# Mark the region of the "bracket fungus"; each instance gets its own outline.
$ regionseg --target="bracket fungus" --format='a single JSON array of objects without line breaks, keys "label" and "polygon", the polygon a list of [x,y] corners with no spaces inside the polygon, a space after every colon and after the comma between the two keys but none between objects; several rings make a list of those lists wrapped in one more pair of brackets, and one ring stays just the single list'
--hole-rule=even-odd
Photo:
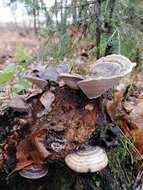
[{"label": "bracket fungus", "polygon": [[72,153],[66,156],[65,161],[68,166],[69,167],[73,170],[79,173],[83,173],[94,172],[99,171],[106,167],[108,163],[108,159],[105,151],[101,148],[97,146],[98,147],[94,147],[88,146],[85,150],[77,151],[79,152]]},{"label": "bracket fungus", "polygon": [[21,98],[23,97],[17,96],[14,97],[7,101],[7,103],[8,107],[12,108],[14,111],[23,112],[24,112],[28,111],[29,107],[28,109],[28,104]]},{"label": "bracket fungus", "polygon": [[27,75],[25,76],[24,77],[24,78],[31,82],[33,84],[34,84],[41,89],[44,90],[48,83],[46,80],[41,79],[38,77]]},{"label": "bracket fungus", "polygon": [[129,73],[130,73],[135,66],[136,64],[131,62],[129,59],[121,55],[117,55],[113,54],[105,57],[103,57],[96,61],[91,70],[90,77],[77,83],[79,84],[78,85],[88,98],[92,99],[101,96],[103,93],[111,88],[119,82],[121,78],[122,78]]},{"label": "bracket fungus", "polygon": [[62,73],[61,73],[59,77],[60,80],[63,80],[66,85],[72,89],[79,89],[78,85],[77,84],[78,82],[84,79],[81,75],[77,74]]},{"label": "bracket fungus", "polygon": [[23,177],[30,179],[38,179],[43,177],[47,175],[48,171],[48,168],[47,167],[42,165],[43,164],[37,164],[39,165],[35,164],[30,166],[29,166],[20,171],[19,170],[19,174]]},{"label": "bracket fungus", "polygon": [[32,83],[39,87],[40,89],[44,90],[47,85],[48,85],[48,81],[58,82],[57,81],[60,74],[61,73],[65,72],[69,72],[69,68],[67,64],[63,62],[60,63],[60,64],[56,66],[57,65],[40,65],[40,64],[36,66],[36,68],[31,71],[30,71],[24,75],[24,78],[28,80]]}]

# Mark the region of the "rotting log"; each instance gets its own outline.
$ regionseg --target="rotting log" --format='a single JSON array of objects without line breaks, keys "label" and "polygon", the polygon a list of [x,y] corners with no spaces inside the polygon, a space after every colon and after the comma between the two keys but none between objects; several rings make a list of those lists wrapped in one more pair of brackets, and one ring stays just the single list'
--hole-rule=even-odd
[{"label": "rotting log", "polygon": [[[2,152],[1,157],[1,177],[2,175],[1,182],[2,189],[13,189],[18,190],[20,189],[25,190],[29,187],[29,190],[45,190],[43,189],[51,190],[64,189],[68,190],[72,189],[79,190],[93,190],[91,189],[107,190],[112,189],[111,185],[114,178],[112,171],[110,170],[110,166],[101,172],[94,174],[78,174],[72,171],[65,166],[64,159],[67,154],[80,150],[86,145],[90,145],[94,146],[98,145],[108,147],[114,145],[114,139],[106,134],[106,128],[109,129],[112,122],[107,116],[107,115],[104,103],[106,98],[104,96],[96,97],[91,100],[85,96],[81,89],[74,90],[66,86],[60,87],[56,82],[44,82],[43,91],[36,94],[28,95],[25,97],[21,97],[21,101],[17,101],[19,97],[15,97],[8,105],[13,109],[8,108],[0,113],[1,128],[1,133],[0,140]],[[25,179],[19,176],[18,172],[29,166],[33,165],[36,164],[41,164],[48,168],[48,174],[43,178],[35,180]],[[9,185],[7,185],[5,180],[8,175],[9,179]],[[36,82],[40,83],[43,79],[37,79]],[[93,78],[94,84],[97,78]],[[120,184],[118,189],[116,186],[116,190],[120,190]],[[122,69],[122,75],[118,75],[121,77],[124,73]],[[102,78],[100,78],[102,84]],[[88,80],[82,80],[86,82]]]},{"label": "rotting log", "polygon": [[[111,189],[112,179],[112,174],[109,167],[97,174],[79,174],[72,171],[64,164],[64,157],[68,154],[76,150],[80,149],[86,144],[94,146],[98,145],[106,147],[102,142],[103,138],[100,137],[100,133],[106,130],[111,122],[107,117],[103,102],[104,96],[90,101],[81,91],[73,90],[67,87],[57,87],[51,92],[55,94],[55,99],[52,104],[52,108],[50,112],[45,111],[45,107],[41,104],[40,99],[46,91],[27,99],[25,102],[29,107],[29,111],[21,113],[9,109],[5,110],[1,116],[2,129],[8,128],[7,129],[1,138],[1,142],[4,148],[3,155],[4,156],[3,163],[4,173],[1,172],[1,189],[8,189],[25,190],[28,188],[31,190],[45,189],[50,190],[64,189],[68,190],[72,189],[81,190]],[[48,168],[48,174],[41,179],[33,180],[22,178],[18,173],[18,171],[28,165],[42,161]],[[37,137],[37,133],[42,135],[41,130],[44,129],[44,134],[42,142],[50,154],[45,159],[43,152],[41,154],[40,150],[35,147],[35,141],[33,141],[33,135]],[[15,173],[9,177],[7,186],[5,180],[8,174],[15,170],[17,168]],[[97,177],[97,185],[95,179]],[[98,181],[100,185],[98,188]]]},{"label": "rotting log", "polygon": [[[7,157],[3,159],[3,167],[7,170],[8,174],[16,168],[17,171],[27,166],[41,161],[48,165],[52,165],[55,167],[54,161],[55,163],[60,159],[59,165],[63,164],[62,169],[65,167],[62,160],[66,155],[80,148],[85,143],[89,143],[90,138],[92,134],[96,131],[97,124],[100,123],[104,120],[103,118],[102,111],[99,105],[100,99],[90,100],[84,95],[81,91],[73,90],[67,87],[55,87],[52,91],[56,99],[53,101],[51,110],[49,113],[42,104],[40,100],[44,93],[50,92],[49,88],[45,91],[40,94],[34,96],[27,99],[25,102],[28,107],[28,111],[20,113],[20,112],[9,109],[5,110],[1,115],[1,123],[3,127],[3,130],[7,128],[6,134],[1,137],[1,144],[2,142],[4,147],[3,156]],[[34,138],[41,135],[45,139],[41,142],[44,142],[45,149],[50,153],[46,158],[44,155],[44,150],[42,153],[36,146],[35,140]],[[49,176],[54,174],[54,168],[53,172],[49,172]],[[47,180],[47,185],[52,182]],[[33,181],[32,184],[36,184]],[[50,164],[48,163],[53,162]]]}]

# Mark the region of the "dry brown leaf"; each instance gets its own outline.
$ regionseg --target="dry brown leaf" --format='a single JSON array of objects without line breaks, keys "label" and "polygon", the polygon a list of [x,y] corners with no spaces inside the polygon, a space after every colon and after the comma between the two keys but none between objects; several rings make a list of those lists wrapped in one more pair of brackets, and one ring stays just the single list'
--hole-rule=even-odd
[{"label": "dry brown leaf", "polygon": [[42,147],[42,143],[41,139],[44,134],[45,134],[46,130],[46,129],[41,128],[39,129],[38,129],[32,133],[25,139],[20,142],[17,147],[17,151],[16,156],[18,162],[17,163],[15,171],[16,171],[20,170],[33,163],[38,163],[44,160],[45,158],[49,153],[44,146],[44,143]]},{"label": "dry brown leaf", "polygon": [[143,157],[143,129],[135,129],[131,131],[130,138],[137,150],[134,150],[133,155],[135,160],[141,160]]},{"label": "dry brown leaf", "polygon": [[116,92],[115,91],[113,100],[108,100],[106,104],[106,108],[107,112],[110,117],[112,121],[114,121],[116,116],[116,111],[119,110],[117,109],[121,107],[121,103],[123,99],[123,95],[122,92]]},{"label": "dry brown leaf", "polygon": [[128,124],[128,120],[125,115],[121,117],[120,118],[119,125],[121,129],[126,136],[130,136],[130,130]]},{"label": "dry brown leaf", "polygon": [[127,101],[123,103],[123,107],[127,113],[130,113],[135,107],[135,105],[131,102],[127,102]]},{"label": "dry brown leaf", "polygon": [[143,101],[139,103],[135,106],[135,107],[131,112],[129,116],[130,120],[131,120],[131,124],[137,128],[142,129],[143,129]]},{"label": "dry brown leaf", "polygon": [[111,120],[114,121],[115,119],[116,109],[115,111],[116,106],[115,108],[114,103],[112,100],[108,100],[110,101],[107,101],[106,105],[106,109],[108,114],[109,115]]},{"label": "dry brown leaf", "polygon": [[131,130],[131,138],[133,143],[142,143],[143,145],[143,129],[133,129],[135,130]]},{"label": "dry brown leaf", "polygon": [[68,28],[68,34],[70,38],[75,39],[77,40],[81,38],[82,34],[82,32],[76,27],[72,25]]}]

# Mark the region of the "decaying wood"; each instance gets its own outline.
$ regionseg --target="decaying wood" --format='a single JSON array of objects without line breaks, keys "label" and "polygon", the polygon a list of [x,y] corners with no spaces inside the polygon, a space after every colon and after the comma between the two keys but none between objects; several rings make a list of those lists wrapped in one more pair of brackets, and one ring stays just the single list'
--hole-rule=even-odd
[{"label": "decaying wood", "polygon": [[[76,174],[65,166],[63,160],[67,154],[77,151],[87,145],[93,145],[91,146],[99,145],[107,148],[117,146],[119,142],[115,141],[116,134],[111,130],[109,135],[105,132],[107,127],[109,131],[115,124],[114,121],[117,119],[116,112],[122,108],[123,96],[120,97],[120,93],[115,93],[115,97],[107,97],[108,94],[92,100],[88,99],[80,89],[72,89],[65,85],[65,86],[60,87],[57,82],[52,82],[47,80],[48,84],[43,90],[32,93],[28,94],[19,101],[12,104],[8,104],[10,108],[5,110],[0,113],[0,121],[2,125],[0,139],[0,147],[2,147],[2,152],[0,160],[0,168],[5,170],[6,175],[15,174],[24,169],[31,166],[40,164],[48,167],[48,173],[44,178],[40,180],[40,184],[44,183],[42,189],[43,190],[46,185],[46,189],[51,190],[63,189],[64,186],[66,190],[75,189],[82,190],[97,189],[101,190],[108,186],[110,190],[110,181],[114,180],[112,173],[106,171],[102,173],[102,178],[100,174],[100,180],[104,182],[99,188],[93,178],[93,176],[97,174],[89,175],[84,175]],[[32,182],[30,188],[38,190],[40,187],[38,184],[35,188],[36,182]],[[63,174],[67,178],[66,171],[69,176],[69,183],[66,181],[63,182]],[[120,120],[123,125],[123,129],[127,128],[120,116]],[[26,105],[26,109],[20,109],[24,106]],[[18,189],[14,184],[13,186],[16,190]],[[30,183],[25,183],[27,187]],[[25,190],[26,186],[23,186],[23,190]],[[125,118],[125,122],[126,124],[126,116]]]},{"label": "decaying wood", "polygon": [[[79,147],[80,144],[87,140],[91,133],[95,130],[96,124],[97,113],[96,102],[97,101],[93,102],[94,109],[92,111],[85,109],[85,107],[90,101],[78,91],[71,90],[67,88],[60,88],[55,90],[55,99],[52,105],[52,109],[49,113],[42,116],[38,113],[43,113],[44,109],[42,105],[39,103],[38,105],[38,99],[32,100],[33,101],[32,108],[33,111],[31,113],[33,116],[34,120],[31,127],[36,128],[42,127],[46,129],[47,129],[47,135],[46,139],[47,139],[46,145],[47,149],[52,151],[52,153],[48,156],[51,158],[64,156],[69,152]],[[57,145],[57,149],[58,149],[58,145],[59,146],[59,150],[60,151],[56,150],[56,152],[52,149],[52,145]],[[35,110],[39,110],[35,112]]]},{"label": "decaying wood", "polygon": [[[29,129],[29,135],[25,135],[24,140],[19,139],[20,142],[15,144],[17,149],[17,165],[16,170],[22,169],[22,166],[26,167],[28,165],[36,162],[44,161],[45,159],[54,160],[58,158],[63,158],[69,153],[77,149],[83,143],[88,140],[91,134],[95,131],[96,127],[96,121],[98,117],[98,100],[90,100],[80,91],[74,90],[64,87],[56,87],[52,93],[48,88],[46,91],[54,95],[51,96],[45,96],[45,91],[39,95],[32,97],[25,101],[29,108],[27,112],[21,113],[12,125],[11,128],[16,127],[22,128],[22,125],[27,125]],[[44,148],[42,153],[38,150],[38,146],[36,144],[36,138],[41,135],[42,138],[44,138],[43,143]],[[50,153],[45,156],[42,156],[47,153],[43,152],[47,149]],[[50,102],[50,98],[53,100]],[[87,108],[92,107],[92,109]],[[23,122],[24,124],[19,123]]]}]

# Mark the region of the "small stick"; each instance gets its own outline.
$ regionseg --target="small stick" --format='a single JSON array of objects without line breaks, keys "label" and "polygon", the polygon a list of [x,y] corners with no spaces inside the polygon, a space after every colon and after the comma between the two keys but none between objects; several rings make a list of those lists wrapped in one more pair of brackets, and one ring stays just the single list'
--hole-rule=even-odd
[{"label": "small stick", "polygon": [[141,180],[141,178],[143,175],[143,171],[141,172],[139,172],[137,176],[133,185],[133,189],[131,190],[143,190],[139,188],[143,188],[139,186],[141,185],[139,184]]}]

